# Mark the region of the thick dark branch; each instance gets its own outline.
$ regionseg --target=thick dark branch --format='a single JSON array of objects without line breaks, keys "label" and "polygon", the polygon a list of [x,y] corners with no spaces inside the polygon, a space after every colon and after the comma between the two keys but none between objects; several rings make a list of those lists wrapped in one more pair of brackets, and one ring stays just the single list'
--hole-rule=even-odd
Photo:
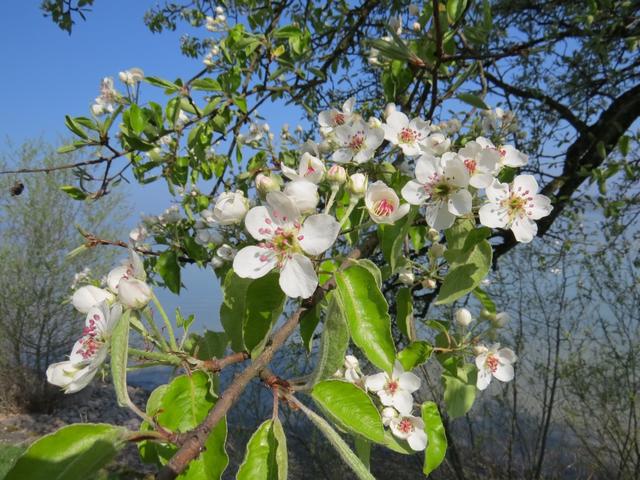
[{"label": "thick dark branch", "polygon": [[[622,136],[640,116],[640,83],[621,95],[613,101],[594,124],[588,127],[567,150],[562,174],[550,182],[540,192],[554,198],[554,207],[550,215],[538,221],[538,236],[542,236],[546,233],[568,204],[575,193],[589,176],[585,172],[590,172],[601,165],[605,159],[601,154],[599,145],[603,146],[607,155],[613,151]],[[517,243],[511,234],[505,238],[504,243],[496,247],[494,254],[495,259],[511,250]]]},{"label": "thick dark branch", "polygon": [[526,98],[536,100],[542,103],[556,112],[565,120],[570,124],[581,134],[585,133],[589,130],[589,126],[579,118],[575,116],[569,107],[546,95],[541,90],[520,87],[509,84],[496,77],[489,72],[485,72],[486,79],[506,92],[522,98]]}]

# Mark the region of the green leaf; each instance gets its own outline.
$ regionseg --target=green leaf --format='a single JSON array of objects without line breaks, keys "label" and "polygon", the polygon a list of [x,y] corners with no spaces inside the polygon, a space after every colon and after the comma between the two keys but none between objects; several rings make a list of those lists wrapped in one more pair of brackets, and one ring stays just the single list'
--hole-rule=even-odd
[{"label": "green leaf", "polygon": [[333,375],[337,370],[343,366],[344,361],[349,342],[349,334],[346,322],[338,300],[333,292],[327,295],[328,303],[325,314],[324,326],[319,347],[316,366],[311,376],[309,384],[312,385]]},{"label": "green leaf", "polygon": [[398,290],[396,298],[396,319],[398,327],[403,334],[411,341],[415,339],[416,334],[415,329],[413,313],[413,298],[410,287],[403,287]]},{"label": "green leaf", "polygon": [[233,270],[229,270],[225,277],[223,285],[223,302],[220,309],[220,319],[223,327],[230,340],[232,349],[236,352],[245,351],[243,336],[243,327],[245,311],[246,292],[251,280],[238,277]]},{"label": "green leaf", "polygon": [[300,334],[304,345],[307,352],[310,353],[312,349],[313,341],[313,336],[317,326],[320,321],[320,312],[321,308],[320,303],[316,303],[312,308],[305,310],[300,319]]},{"label": "green leaf", "polygon": [[72,199],[77,200],[83,200],[87,198],[87,194],[79,188],[74,186],[68,185],[60,187],[60,191],[61,190],[71,197]]},{"label": "green leaf", "polygon": [[156,265],[156,270],[161,276],[165,284],[172,292],[177,294],[180,292],[181,284],[180,276],[181,277],[180,267],[178,261],[177,253],[172,250],[167,250],[159,255]]},{"label": "green leaf", "polygon": [[196,90],[213,91],[222,91],[222,88],[220,84],[216,79],[210,78],[201,78],[197,79],[190,83],[192,89]]},{"label": "green leaf", "polygon": [[370,470],[371,444],[371,442],[359,436],[355,436],[354,441],[355,450],[358,457],[366,467]]},{"label": "green leaf", "polygon": [[456,96],[457,99],[474,107],[479,108],[483,110],[489,110],[489,107],[485,103],[482,98],[476,95],[469,93],[461,93]]},{"label": "green leaf", "polygon": [[495,314],[497,311],[496,305],[487,293],[479,287],[476,287],[472,292],[475,297],[480,301],[483,307],[491,313]]},{"label": "green leaf", "polygon": [[467,5],[467,0],[448,0],[446,6],[447,13],[450,23],[456,23],[461,17],[464,12]]},{"label": "green leaf", "polygon": [[374,277],[378,288],[382,288],[382,275],[380,270],[376,264],[372,261],[368,259],[361,259],[357,261],[358,265],[359,265],[367,269]]},{"label": "green leaf", "polygon": [[149,76],[144,77],[144,81],[152,85],[160,87],[165,88],[165,93],[172,93],[180,90],[180,87],[174,83],[168,81],[160,78]]},{"label": "green leaf", "polygon": [[110,363],[114,387],[116,394],[118,405],[122,407],[128,406],[131,402],[128,394],[126,377],[127,377],[128,352],[129,340],[129,330],[130,324],[129,319],[131,314],[131,310],[127,309],[123,313],[116,325],[113,329],[111,339],[111,361]]},{"label": "green leaf", "polygon": [[[212,393],[212,386],[209,376],[201,371],[196,371],[189,375],[177,376],[170,384],[159,387],[150,396],[147,406],[147,413],[155,418],[162,427],[175,432],[185,432],[194,428],[203,421],[207,414],[215,406],[215,398]],[[227,432],[226,419],[218,423],[209,436],[199,457],[190,463],[188,469],[177,478],[181,480],[219,480],[228,463],[228,457],[225,450],[225,445]],[[178,449],[174,445],[148,441],[144,441],[139,445],[141,456],[145,461],[165,465]],[[149,426],[143,423],[142,430],[149,429]]]},{"label": "green leaf", "polygon": [[426,362],[430,357],[433,350],[432,345],[425,341],[415,341],[410,344],[398,354],[398,359],[401,363],[406,371],[410,371],[416,367]]},{"label": "green leaf", "polygon": [[393,225],[382,224],[378,226],[378,232],[381,242],[381,248],[385,259],[391,267],[391,274],[395,273],[406,264],[406,260],[403,249],[405,239],[408,234],[409,230],[419,209],[412,208],[406,217]]},{"label": "green leaf", "polygon": [[132,129],[136,134],[140,134],[145,128],[147,123],[147,119],[145,113],[136,104],[132,104],[129,110],[129,123]]},{"label": "green leaf", "polygon": [[391,324],[388,312],[388,305],[373,276],[365,267],[354,265],[336,274],[337,291],[342,311],[346,319],[353,341],[374,365],[388,372],[392,371],[396,353],[391,331]]},{"label": "green leaf", "polygon": [[279,285],[278,273],[273,272],[260,278],[253,280],[249,285],[246,292],[246,309],[243,316],[239,318],[243,323],[243,336],[246,349],[252,352],[252,357],[259,353],[266,342],[273,326],[277,321],[283,309],[286,297]]},{"label": "green leaf", "polygon": [[224,356],[226,348],[229,342],[227,335],[223,332],[206,331],[203,336],[199,335],[195,336],[197,353],[195,354],[197,358],[203,360],[215,358],[220,358]]},{"label": "green leaf", "polygon": [[238,480],[286,480],[287,476],[287,463],[286,440],[280,421],[277,419],[273,420],[269,419],[262,423],[254,433],[247,444],[245,455],[243,462],[240,466],[236,478]]},{"label": "green leaf", "polygon": [[89,136],[79,123],[72,118],[67,114],[65,117],[65,124],[69,130],[78,136],[86,140],[89,139]]},{"label": "green leaf", "polygon": [[436,403],[432,402],[423,402],[421,409],[421,413],[425,426],[425,431],[427,435],[428,441],[427,447],[425,453],[425,458],[423,470],[424,474],[428,475],[436,469],[445,458],[447,447],[447,438],[440,414]]},{"label": "green leaf", "polygon": [[126,439],[130,432],[124,428],[106,424],[77,424],[64,427],[54,433],[45,436],[34,442],[18,460],[5,476],[5,480],[74,480],[94,477],[97,470],[108,464],[125,445]]},{"label": "green leaf", "polygon": [[331,418],[337,425],[353,434],[359,435],[377,443],[384,443],[384,429],[379,412],[369,395],[363,390],[354,384],[340,380],[325,380],[315,385],[312,392],[313,399]]},{"label": "green leaf", "polygon": [[295,404],[323,434],[335,449],[341,457],[353,471],[360,480],[375,480],[367,468],[341,437],[331,426],[328,422],[301,403]]},{"label": "green leaf", "polygon": [[475,400],[477,371],[474,365],[467,364],[457,368],[457,375],[453,375],[450,371],[446,370],[443,372],[442,379],[444,386],[444,400],[448,413],[451,418],[456,418],[465,415],[471,408]]}]

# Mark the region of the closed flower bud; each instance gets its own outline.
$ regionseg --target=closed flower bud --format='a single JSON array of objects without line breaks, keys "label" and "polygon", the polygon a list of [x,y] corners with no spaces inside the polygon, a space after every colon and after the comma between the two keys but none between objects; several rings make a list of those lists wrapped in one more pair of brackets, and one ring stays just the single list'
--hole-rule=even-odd
[{"label": "closed flower bud", "polygon": [[230,261],[234,258],[237,251],[232,247],[227,244],[223,244],[217,249],[216,254],[216,255],[224,260]]},{"label": "closed flower bud", "polygon": [[388,103],[385,108],[384,113],[385,119],[389,117],[389,115],[390,115],[396,111],[397,109],[396,105],[393,103]]},{"label": "closed flower bud", "polygon": [[494,327],[499,328],[503,327],[510,321],[510,317],[507,312],[498,312],[491,320],[491,322]]},{"label": "closed flower bud", "polygon": [[480,313],[480,317],[483,319],[491,320],[493,319],[495,315],[488,310],[486,309],[482,309]]},{"label": "closed flower bud", "polygon": [[256,177],[255,181],[256,187],[259,193],[265,195],[270,192],[280,190],[280,184],[274,177],[260,173]]},{"label": "closed flower bud", "polygon": [[347,188],[350,193],[355,196],[360,197],[364,195],[367,190],[368,181],[366,175],[361,173],[357,173],[350,176],[347,184]]},{"label": "closed flower bud", "polygon": [[422,28],[421,24],[418,22],[414,22],[412,26],[414,32],[419,32]]},{"label": "closed flower bud", "polygon": [[460,308],[455,311],[454,315],[454,319],[457,324],[462,327],[467,327],[473,322],[473,318],[470,312],[465,308]]},{"label": "closed flower bud", "polygon": [[439,240],[440,238],[440,232],[437,230],[433,228],[429,228],[428,232],[428,236],[431,241],[435,242]]},{"label": "closed flower bud", "polygon": [[223,15],[225,11],[223,7],[221,6],[217,6],[215,10],[216,14],[219,15]]},{"label": "closed flower bud", "polygon": [[368,123],[369,127],[374,128],[382,128],[382,123],[378,118],[374,117],[370,117],[368,120]]},{"label": "closed flower bud", "polygon": [[241,222],[249,209],[249,202],[244,196],[243,191],[237,191],[235,192],[225,192],[219,195],[213,210],[213,217],[216,222],[222,225],[229,225]]},{"label": "closed flower bud", "polygon": [[472,348],[474,355],[476,355],[477,356],[488,352],[488,348],[486,346],[482,345],[477,345]]},{"label": "closed flower bud", "polygon": [[422,282],[423,287],[429,289],[435,289],[437,285],[436,280],[431,278],[426,278],[428,279],[424,279]]},{"label": "closed flower bud", "polygon": [[434,243],[431,247],[429,251],[429,253],[432,257],[433,258],[441,258],[444,253],[446,249],[445,245],[440,243]]},{"label": "closed flower bud", "polygon": [[412,286],[414,284],[415,280],[415,276],[411,268],[403,268],[399,273],[398,277],[398,281],[404,285],[408,286]]},{"label": "closed flower bud", "polygon": [[216,256],[214,256],[210,262],[213,268],[218,268],[222,267],[225,263],[225,260],[220,257]]},{"label": "closed flower bud", "polygon": [[152,297],[152,291],[148,284],[140,280],[134,278],[132,279],[121,279],[118,285],[118,299],[123,306],[133,309],[139,309],[143,308],[148,304]]},{"label": "closed flower bud", "polygon": [[327,180],[331,183],[340,185],[345,183],[347,179],[347,173],[343,166],[338,165],[334,165],[327,171]]}]

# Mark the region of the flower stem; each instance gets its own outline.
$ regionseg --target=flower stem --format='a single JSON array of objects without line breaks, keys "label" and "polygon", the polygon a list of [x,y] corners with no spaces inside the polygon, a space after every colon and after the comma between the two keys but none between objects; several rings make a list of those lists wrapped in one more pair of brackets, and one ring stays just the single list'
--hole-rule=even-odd
[{"label": "flower stem", "polygon": [[177,356],[160,352],[156,352],[137,349],[133,348],[129,348],[129,355],[149,359],[164,363],[168,363],[174,365],[178,365],[182,362]]},{"label": "flower stem", "polygon": [[143,312],[146,317],[155,337],[160,343],[163,350],[169,351],[170,349],[168,344],[165,339],[163,334],[158,328],[153,318],[153,316],[149,308],[145,308]]},{"label": "flower stem", "polygon": [[171,322],[157,297],[153,293],[153,301],[157,308],[160,314],[163,319],[169,337],[169,341],[172,351],[178,351],[179,349],[176,340]]},{"label": "flower stem", "polygon": [[332,207],[339,189],[339,188],[336,184],[335,187],[332,184],[331,193],[328,200],[323,213],[328,214],[330,211],[331,207]]},{"label": "flower stem", "polygon": [[355,198],[353,196],[351,200],[348,207],[340,222],[340,225],[341,229],[344,224],[349,218],[356,205],[358,204],[359,200],[359,198]]}]

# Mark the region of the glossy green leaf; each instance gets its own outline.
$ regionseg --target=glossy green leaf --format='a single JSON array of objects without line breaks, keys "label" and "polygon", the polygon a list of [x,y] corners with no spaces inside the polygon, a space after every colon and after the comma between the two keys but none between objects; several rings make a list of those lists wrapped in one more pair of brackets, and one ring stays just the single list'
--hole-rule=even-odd
[{"label": "glossy green leaf", "polygon": [[392,371],[396,353],[391,331],[391,324],[388,312],[388,305],[373,276],[365,267],[354,265],[336,274],[337,291],[342,311],[346,319],[353,341],[374,365],[388,372]]},{"label": "glossy green leaf", "polygon": [[131,310],[127,309],[123,313],[121,317],[113,329],[111,339],[111,361],[110,363],[114,387],[116,394],[118,405],[122,407],[126,407],[131,402],[128,394],[127,385],[127,373],[128,355],[130,320]]},{"label": "glossy green leaf", "polygon": [[269,419],[262,423],[254,433],[247,444],[243,462],[240,466],[236,478],[238,480],[286,480],[287,476],[287,462],[286,439],[280,421],[277,419],[273,420]]},{"label": "glossy green leaf", "polygon": [[371,442],[359,436],[355,436],[354,441],[355,450],[358,457],[365,466],[370,469],[371,446]]},{"label": "glossy green leaf", "polygon": [[305,310],[300,319],[300,333],[305,349],[309,354],[312,350],[314,334],[320,319],[321,303],[317,303],[312,308]]},{"label": "glossy green leaf", "polygon": [[467,5],[467,0],[447,0],[446,5],[447,14],[449,19],[449,23],[455,23],[459,21],[463,14]]},{"label": "glossy green leaf", "polygon": [[398,359],[401,363],[406,371],[410,371],[416,367],[426,362],[430,357],[433,350],[432,345],[425,341],[416,341],[411,343],[404,349],[398,353]]},{"label": "glossy green leaf", "polygon": [[68,115],[65,115],[65,124],[69,130],[78,136],[84,139],[89,139],[89,136],[81,125]]},{"label": "glossy green leaf", "polygon": [[238,277],[233,270],[229,270],[225,277],[223,285],[223,302],[220,309],[220,319],[223,327],[230,340],[232,349],[237,352],[245,350],[243,335],[243,321],[246,309],[246,293],[251,280]]},{"label": "glossy green leaf", "polygon": [[403,249],[405,239],[409,232],[409,230],[418,211],[416,208],[412,208],[408,215],[393,225],[378,225],[378,235],[381,241],[381,248],[385,259],[389,264],[391,268],[391,274],[395,273],[406,264],[406,261]]},{"label": "glossy green leaf", "polygon": [[75,200],[83,200],[87,198],[87,194],[79,188],[74,186],[68,185],[67,186],[63,186],[59,188],[69,196]]},{"label": "glossy green leaf", "polygon": [[313,399],[332,420],[343,429],[377,443],[384,443],[384,429],[379,412],[371,398],[365,391],[353,384],[342,380],[325,380],[315,385],[312,392]]},{"label": "glossy green leaf", "polygon": [[425,451],[425,458],[423,470],[424,474],[428,475],[436,469],[445,458],[447,447],[447,438],[437,404],[433,402],[424,402],[421,407],[421,413],[425,426],[425,430],[428,440],[427,447]]},{"label": "glossy green leaf", "polygon": [[125,445],[126,438],[130,433],[127,429],[107,424],[77,424],[64,427],[54,433],[44,436],[36,441],[20,456],[15,464],[7,474],[4,480],[75,480],[87,478],[92,478],[99,469],[108,464]]},{"label": "glossy green leaf", "polygon": [[398,290],[396,298],[396,319],[398,327],[403,334],[411,341],[415,339],[416,334],[415,329],[413,313],[413,298],[410,287],[403,287]]},{"label": "glossy green leaf", "polygon": [[442,379],[444,386],[444,401],[446,406],[447,412],[451,418],[456,418],[465,415],[471,408],[475,400],[476,394],[476,385],[477,371],[474,365],[467,364],[457,368],[457,374],[453,375],[450,371],[443,372]]},{"label": "glossy green leaf", "polygon": [[479,300],[483,307],[491,313],[495,314],[498,311],[495,304],[487,292],[486,292],[479,287],[476,287],[472,292],[475,297]]},{"label": "glossy green leaf", "polygon": [[317,362],[311,377],[309,384],[312,385],[331,376],[339,369],[343,366],[345,355],[349,342],[349,334],[345,318],[335,294],[332,291],[327,297],[328,302],[325,314],[324,325],[317,357]]},{"label": "glossy green leaf", "polygon": [[382,275],[380,270],[376,264],[372,261],[368,259],[361,259],[357,261],[358,265],[359,265],[365,268],[372,274],[376,281],[378,288],[382,288]]},{"label": "glossy green leaf", "polygon": [[129,115],[128,115],[130,127],[135,133],[140,134],[144,129],[146,125],[147,121],[146,117],[144,113],[136,104],[132,104],[129,110]]},{"label": "glossy green leaf", "polygon": [[461,93],[456,96],[457,99],[474,107],[484,110],[489,110],[489,108],[481,97],[470,93]]},{"label": "glossy green leaf", "polygon": [[177,294],[180,292],[181,284],[181,275],[180,268],[178,261],[177,253],[172,250],[167,250],[159,255],[156,265],[156,269],[161,276],[165,284],[172,292]]}]

